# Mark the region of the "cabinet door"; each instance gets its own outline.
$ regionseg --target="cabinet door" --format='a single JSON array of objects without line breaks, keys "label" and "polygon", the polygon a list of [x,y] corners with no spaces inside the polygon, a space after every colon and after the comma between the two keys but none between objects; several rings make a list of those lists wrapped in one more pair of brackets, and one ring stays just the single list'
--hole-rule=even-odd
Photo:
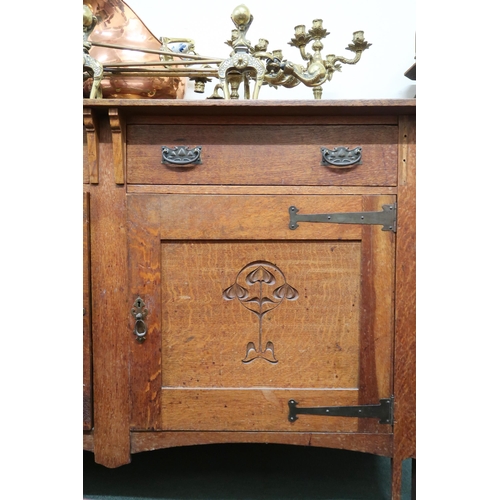
[{"label": "cabinet door", "polygon": [[295,423],[288,422],[288,401],[294,399],[301,407],[375,404],[392,394],[391,378],[393,323],[394,234],[378,225],[301,223],[295,231],[289,228],[289,206],[296,206],[302,214],[341,212],[381,211],[384,204],[395,203],[395,196],[276,195],[129,195],[128,204],[129,274],[131,306],[139,296],[148,312],[137,324],[140,335],[147,328],[143,343],[133,340],[135,317],[130,315],[132,428],[139,429],[186,430],[389,432],[389,427],[373,420],[344,417],[301,416]]}]

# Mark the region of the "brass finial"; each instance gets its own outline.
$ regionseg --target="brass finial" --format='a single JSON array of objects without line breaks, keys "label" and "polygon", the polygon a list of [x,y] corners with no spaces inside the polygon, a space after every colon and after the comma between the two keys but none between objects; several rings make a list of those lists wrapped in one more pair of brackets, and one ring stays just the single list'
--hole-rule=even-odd
[{"label": "brass finial", "polygon": [[234,9],[231,18],[236,26],[241,26],[246,25],[250,21],[252,17],[249,9],[243,3]]},{"label": "brass finial", "polygon": [[93,15],[91,10],[89,6],[84,4],[83,7],[83,26],[87,27],[91,25],[93,21]]}]

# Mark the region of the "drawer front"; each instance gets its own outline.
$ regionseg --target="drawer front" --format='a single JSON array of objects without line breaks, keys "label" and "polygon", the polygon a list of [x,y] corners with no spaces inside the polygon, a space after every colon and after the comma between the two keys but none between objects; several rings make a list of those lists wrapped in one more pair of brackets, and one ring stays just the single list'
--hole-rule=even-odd
[{"label": "drawer front", "polygon": [[[196,185],[220,184],[225,185],[286,185],[395,186],[397,182],[398,126],[366,125],[247,125],[187,125],[128,125],[127,130],[127,182],[131,184]],[[201,145],[200,163],[193,163],[182,166],[174,163],[162,163],[162,146],[173,148],[183,146],[193,149]],[[322,146],[331,150],[342,147],[351,151],[361,146],[361,163],[339,167],[323,163]]]}]

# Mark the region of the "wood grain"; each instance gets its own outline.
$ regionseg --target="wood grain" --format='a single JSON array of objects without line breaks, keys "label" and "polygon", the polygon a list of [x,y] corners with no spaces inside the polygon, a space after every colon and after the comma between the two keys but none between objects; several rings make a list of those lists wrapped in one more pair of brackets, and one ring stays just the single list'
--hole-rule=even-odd
[{"label": "wood grain", "polygon": [[[359,241],[334,241],[199,242],[191,241],[162,244],[163,356],[163,387],[246,388],[332,388],[353,389],[358,387],[359,356],[360,277],[361,246]],[[226,299],[223,292],[234,284],[248,290],[249,298],[260,294],[274,301],[263,304],[264,315],[259,316],[259,304]],[[260,330],[263,349],[271,341],[275,360],[259,359],[244,362],[250,341],[258,348]],[[248,284],[248,277],[259,267],[272,277],[273,284]],[[294,287],[296,295],[292,300],[278,300],[272,294],[282,285]]]},{"label": "wood grain", "polygon": [[403,459],[416,457],[416,286],[416,152],[415,148],[416,134],[416,124],[413,117],[402,117],[400,124],[400,145],[399,167],[400,182],[398,200],[399,209],[398,218],[398,231],[396,277],[395,291],[396,295],[395,340],[395,381],[394,385],[395,403],[395,415],[394,434],[395,448],[393,462],[393,499],[399,500]]},{"label": "wood grain", "polygon": [[[361,322],[359,331],[360,339],[360,371],[359,376],[360,404],[377,404],[381,398],[389,398],[392,394],[393,334],[394,329],[393,298],[395,259],[395,234],[391,231],[382,231],[380,226],[364,226],[363,231],[361,258]],[[393,204],[396,198],[388,196],[372,197],[363,197],[363,211],[380,211],[383,204]],[[359,432],[377,432],[380,426],[376,420],[368,419],[359,419]]]},{"label": "wood grain", "polygon": [[[226,101],[84,100],[84,182],[90,195],[91,282],[94,373],[94,430],[84,433],[84,448],[95,452],[96,461],[112,468],[129,462],[131,453],[171,446],[224,442],[269,442],[342,448],[389,456],[393,459],[393,499],[399,499],[403,459],[415,456],[415,99],[408,100],[332,101]],[[300,295],[260,317],[235,300],[215,301],[236,280],[235,273],[259,258],[277,267]],[[290,204],[298,207],[301,214],[372,210],[398,199],[398,234],[367,226],[301,223],[296,231],[288,230]],[[395,394],[395,423],[393,427],[366,419],[330,418],[301,415],[293,425],[287,421],[287,401],[293,397],[303,406],[370,404]],[[347,172],[336,172],[320,165],[316,157],[319,146],[363,146],[363,164]],[[186,170],[161,165],[161,145],[203,145],[203,164]],[[247,345],[261,325],[264,338],[274,342],[277,365],[259,358],[241,367]],[[139,295],[149,308],[147,341],[136,343],[130,308]]]},{"label": "wood grain", "polygon": [[[395,186],[397,181],[397,126],[329,126],[299,125],[279,126],[257,125],[234,126],[228,125],[174,125],[129,125],[127,129],[127,177],[130,184],[213,184],[284,185],[336,185]],[[202,164],[184,168],[161,164],[161,146],[182,146],[202,146]],[[347,168],[336,168],[322,165],[321,146],[331,149],[339,146],[362,147],[362,164]]]},{"label": "wood grain", "polygon": [[138,297],[142,298],[148,311],[145,321],[147,328],[146,340],[142,343],[138,343],[133,333],[135,321],[132,315],[128,314],[128,335],[130,346],[131,421],[131,429],[161,429],[160,420],[161,362],[161,311],[162,307],[161,286],[160,227],[160,196],[129,196],[127,200],[128,220],[129,304],[130,309]]},{"label": "wood grain", "polygon": [[90,180],[89,175],[88,154],[87,133],[85,126],[83,126],[83,184],[89,184]]},{"label": "wood grain", "polygon": [[127,192],[131,194],[210,194],[250,194],[254,195],[265,194],[271,195],[282,194],[296,194],[343,195],[354,195],[397,194],[397,187],[334,186],[259,186],[237,185],[127,185]]},{"label": "wood grain", "polygon": [[83,450],[93,452],[94,450],[93,435],[91,431],[87,431],[83,433]]},{"label": "wood grain", "polygon": [[127,122],[132,125],[144,124],[151,125],[187,124],[196,125],[262,125],[264,121],[266,125],[280,126],[281,125],[295,125],[299,121],[304,125],[398,125],[398,117],[396,114],[392,115],[375,115],[371,116],[341,115],[329,115],[331,116],[313,114],[306,112],[299,116],[276,113],[268,114],[263,121],[262,114],[250,115],[247,113],[242,115],[222,113],[217,108],[215,113],[194,115],[185,113],[179,114],[177,113],[156,115],[148,114],[134,114],[129,116]]},{"label": "wood grain", "polygon": [[83,196],[83,429],[88,430],[92,429],[92,355],[91,328],[91,297],[90,274],[90,233],[89,226],[90,222],[89,203],[89,193],[84,193]]},{"label": "wood grain", "polygon": [[363,210],[362,196],[352,196],[252,195],[246,196],[200,195],[173,195],[161,197],[162,224],[160,237],[165,240],[202,239],[206,240],[249,239],[253,240],[284,239],[296,240],[361,239],[362,227],[357,225],[343,224],[328,224],[300,223],[296,230],[289,230],[289,206],[296,206],[301,214],[340,212],[358,212]]},{"label": "wood grain", "polygon": [[93,109],[84,108],[83,113],[83,122],[86,132],[87,152],[86,163],[88,170],[88,174],[89,182],[93,184],[99,184],[99,133],[97,113]]},{"label": "wood grain", "polygon": [[216,115],[230,117],[239,116],[243,117],[260,116],[266,119],[271,115],[278,116],[293,116],[298,120],[302,120],[306,117],[327,116],[333,120],[340,116],[361,116],[366,117],[377,116],[382,118],[389,115],[416,114],[416,99],[332,100],[297,100],[293,101],[267,100],[199,100],[194,101],[178,100],[158,100],[150,99],[138,100],[116,99],[84,99],[83,103],[86,108],[95,109],[106,109],[110,107],[120,107],[127,116],[163,116],[168,108],[168,115],[185,116],[194,115],[202,117]]},{"label": "wood grain", "polygon": [[271,389],[265,388],[244,390],[240,389],[162,389],[162,430],[225,431],[310,431],[355,432],[357,428],[357,419],[348,417],[326,417],[310,415],[302,415],[293,423],[288,422],[288,401],[293,398],[303,407],[356,405],[358,400],[358,390],[348,390]]},{"label": "wood grain", "polygon": [[265,443],[323,447],[350,450],[374,454],[382,456],[392,456],[392,434],[323,433],[301,432],[192,432],[131,432],[131,439],[132,453],[135,453],[179,446],[187,446],[207,444],[230,443]]},{"label": "wood grain", "polygon": [[115,180],[116,184],[124,184],[125,182],[126,143],[126,127],[122,118],[121,113],[117,108],[109,108],[109,116],[112,135],[113,151],[113,157]]},{"label": "wood grain", "polygon": [[[391,380],[393,307],[394,235],[377,227],[366,229],[356,225],[320,224],[302,223],[296,231],[290,231],[285,217],[275,215],[287,213],[287,207],[295,203],[313,213],[336,211],[380,210],[382,204],[394,202],[394,197],[224,196],[173,196],[162,199],[162,220],[160,235],[162,240],[163,364],[163,399],[168,388],[228,388],[247,387],[328,389],[333,387],[351,390],[358,387],[358,377],[362,377],[363,403],[378,404],[378,398],[391,396]],[[267,332],[263,344],[272,339],[278,359],[278,345],[284,361],[272,365],[261,359],[259,369],[242,363],[248,341],[253,341],[257,346],[256,334],[259,330],[259,318],[243,307],[222,300],[224,288],[230,286],[247,264],[256,261],[271,263],[286,271],[287,280],[299,291],[299,300],[271,311],[262,321]],[[164,404],[165,418],[174,418],[174,410],[184,412],[184,406],[168,407],[168,413]],[[364,241],[363,234],[370,242],[362,245],[371,250],[362,258],[360,240]],[[365,299],[361,304],[359,298],[361,282]],[[370,263],[362,271],[359,266],[363,259]],[[203,407],[211,405],[200,399],[199,404]],[[360,314],[365,318],[359,331]],[[383,431],[377,421],[372,427]],[[182,419],[189,425],[188,416],[183,414]],[[232,428],[226,420],[223,428]],[[201,395],[211,398],[205,390]]]},{"label": "wood grain", "polygon": [[129,387],[128,374],[129,370],[128,317],[130,310],[127,291],[127,253],[125,189],[115,184],[110,126],[106,117],[102,117],[99,124],[100,134],[99,153],[101,165],[99,184],[90,186],[91,212],[91,258],[93,361],[94,415],[94,450],[96,462],[112,468],[130,462],[129,418]]}]

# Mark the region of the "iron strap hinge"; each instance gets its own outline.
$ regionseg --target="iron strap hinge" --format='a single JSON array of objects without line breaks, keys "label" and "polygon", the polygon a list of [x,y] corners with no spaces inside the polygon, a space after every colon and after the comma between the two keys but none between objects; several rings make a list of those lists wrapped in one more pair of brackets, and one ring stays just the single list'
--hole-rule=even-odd
[{"label": "iron strap hinge", "polygon": [[325,416],[354,417],[359,418],[378,418],[380,424],[393,424],[393,417],[394,397],[384,399],[380,399],[380,403],[376,405],[344,406],[320,407],[315,407],[303,408],[297,407],[298,402],[292,399],[288,401],[289,410],[288,421],[293,422],[298,419],[297,415],[301,414]]},{"label": "iron strap hinge", "polygon": [[383,225],[382,230],[396,232],[397,222],[397,203],[382,206],[382,211],[374,212],[360,212],[340,213],[318,214],[310,214],[298,215],[299,208],[292,206],[289,207],[290,222],[289,223],[289,229],[294,230],[298,228],[298,222],[334,223],[343,224],[355,224],[378,225]]}]

